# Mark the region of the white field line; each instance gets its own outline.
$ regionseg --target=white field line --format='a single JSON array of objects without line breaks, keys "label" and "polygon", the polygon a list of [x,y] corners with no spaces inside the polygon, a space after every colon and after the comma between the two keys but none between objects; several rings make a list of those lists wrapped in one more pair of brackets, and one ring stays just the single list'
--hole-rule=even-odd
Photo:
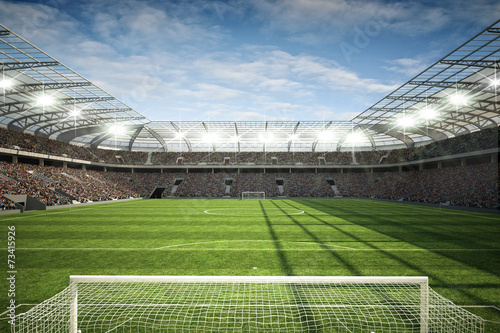
[{"label": "white field line", "polygon": [[[475,214],[467,214],[451,211],[445,207],[442,208],[446,209],[448,210],[442,211],[444,210],[439,210],[440,213],[450,214],[466,216],[473,217],[488,219],[495,220],[499,220],[500,222],[500,216],[497,218],[486,216],[479,215]],[[424,208],[419,206],[408,204],[406,205],[408,206],[412,206],[412,208],[422,210],[435,212],[437,208],[437,207],[433,209]],[[394,207],[394,205],[388,204],[384,204],[382,201],[378,204],[382,205]],[[475,212],[470,212],[473,213]]]},{"label": "white field line", "polygon": [[[16,250],[33,251],[325,251],[325,248],[311,249],[302,248],[292,249],[284,249],[268,248],[264,249],[248,248],[16,248]],[[408,249],[400,248],[362,249],[340,248],[330,248],[329,251],[342,251],[365,252],[378,252],[382,251],[387,252],[427,252],[431,251],[452,252],[493,252],[500,251],[500,249],[433,249],[435,248],[427,249]]]},{"label": "white field line", "polygon": [[[209,215],[224,216],[236,216],[240,217],[263,216],[290,216],[303,214],[306,212],[305,211],[297,209],[293,209],[296,211],[294,212],[288,213],[284,212],[277,214],[265,214],[261,212],[259,212],[256,214],[236,214],[228,213],[230,214],[220,213],[215,213],[211,211],[215,211],[226,210],[228,209],[208,209],[210,210],[205,210],[204,213]],[[235,210],[236,209],[232,208],[228,210]],[[242,211],[239,209],[237,209],[237,211]],[[275,210],[279,210],[277,207]]]},{"label": "white field line", "polygon": [[[15,306],[16,309],[22,306],[35,306],[39,304],[19,304]],[[7,310],[7,311],[0,313],[0,317],[1,317],[6,314],[10,312],[10,310]]]},{"label": "white field line", "polygon": [[[224,240],[220,241],[211,241],[191,243],[180,244],[172,245],[156,248],[157,250],[168,249],[176,247],[179,247],[192,245],[205,244],[223,243],[246,242],[261,242],[284,243],[296,243],[301,244],[320,245],[320,244],[312,242],[308,242],[286,241],[263,240],[262,240]],[[356,250],[353,248],[343,246],[326,244],[322,244],[322,245],[329,246],[337,248],[349,249],[350,250]],[[276,249],[272,249],[270,250],[274,250]],[[261,249],[256,249],[259,250]]]},{"label": "white field line", "polygon": [[500,311],[500,308],[496,306],[490,305],[459,305],[460,307],[465,308],[491,308],[497,311]]},{"label": "white field line", "polygon": [[[79,207],[75,206],[76,207],[72,208],[74,206],[68,207],[62,207],[58,209],[55,212],[30,215],[24,215],[27,213],[19,213],[22,215],[10,218],[1,218],[0,216],[0,222],[4,221],[8,221],[22,219],[26,219],[45,216],[50,215],[66,213],[77,212],[85,210],[93,210],[98,209],[100,205],[98,204],[95,205]],[[113,204],[115,205],[122,204],[126,202],[117,202]],[[108,203],[107,201],[106,203],[102,203],[104,204]],[[127,203],[130,201],[126,201]],[[67,210],[65,209],[70,208]]]}]

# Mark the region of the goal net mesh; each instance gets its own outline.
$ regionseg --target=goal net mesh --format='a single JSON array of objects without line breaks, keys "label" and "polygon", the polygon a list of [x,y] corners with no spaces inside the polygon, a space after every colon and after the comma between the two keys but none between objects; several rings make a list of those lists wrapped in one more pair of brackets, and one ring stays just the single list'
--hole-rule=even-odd
[{"label": "goal net mesh", "polygon": [[265,193],[266,192],[242,192],[241,197],[243,199],[264,199],[266,198]]},{"label": "goal net mesh", "polygon": [[158,282],[90,282],[86,283],[72,283],[67,289],[16,318],[16,325],[12,327],[14,332],[121,332],[270,332],[421,332],[483,332],[483,319],[455,305],[428,288],[428,315],[422,316],[422,292],[420,284],[404,283],[383,284],[379,283],[242,283]]}]

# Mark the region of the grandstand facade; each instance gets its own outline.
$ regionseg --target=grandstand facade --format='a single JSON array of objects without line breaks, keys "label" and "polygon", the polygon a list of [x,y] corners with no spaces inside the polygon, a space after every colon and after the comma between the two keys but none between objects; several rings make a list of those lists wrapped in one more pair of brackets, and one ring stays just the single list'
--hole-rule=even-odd
[{"label": "grandstand facade", "polygon": [[[49,205],[138,197],[147,197],[156,185],[165,186],[164,197],[240,197],[243,191],[264,191],[268,197],[364,197],[498,209],[498,128],[500,117],[498,96],[500,60],[500,21],[497,21],[350,121],[269,121],[265,122],[169,121],[152,121],[83,77],[4,26],[0,26],[0,50],[5,57],[1,64],[4,80],[2,84],[3,99],[0,103],[0,176],[2,180],[1,194],[28,194]],[[2,209],[10,209],[16,205],[2,197]],[[51,96],[51,103],[40,103],[39,96]]]}]

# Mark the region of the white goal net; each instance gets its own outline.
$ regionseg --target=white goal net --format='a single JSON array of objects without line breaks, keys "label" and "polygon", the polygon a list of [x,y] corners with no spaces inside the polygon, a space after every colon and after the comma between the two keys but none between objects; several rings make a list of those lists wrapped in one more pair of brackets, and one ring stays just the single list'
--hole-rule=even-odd
[{"label": "white goal net", "polygon": [[266,197],[265,192],[250,192],[246,191],[248,192],[242,192],[241,197],[243,199],[265,199]]},{"label": "white goal net", "polygon": [[13,332],[68,332],[72,333],[139,332],[338,332],[344,333],[353,332],[483,332],[483,319],[455,305],[428,288],[426,277],[300,277],[178,276],[72,276],[70,286],[60,293],[16,318]]}]

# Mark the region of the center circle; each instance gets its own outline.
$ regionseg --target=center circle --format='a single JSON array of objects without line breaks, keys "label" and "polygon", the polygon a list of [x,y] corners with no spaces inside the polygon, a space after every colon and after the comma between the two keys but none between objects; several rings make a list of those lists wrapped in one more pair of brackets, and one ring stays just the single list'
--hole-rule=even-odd
[{"label": "center circle", "polygon": [[241,213],[242,209],[226,208],[221,208],[217,209],[204,210],[204,214],[223,216],[242,216],[240,217],[249,216],[287,216],[304,214],[305,211],[297,209],[290,209],[283,211],[274,208],[275,212],[277,210],[278,212],[270,214],[265,213],[261,212],[257,214],[254,213],[244,214]]}]

